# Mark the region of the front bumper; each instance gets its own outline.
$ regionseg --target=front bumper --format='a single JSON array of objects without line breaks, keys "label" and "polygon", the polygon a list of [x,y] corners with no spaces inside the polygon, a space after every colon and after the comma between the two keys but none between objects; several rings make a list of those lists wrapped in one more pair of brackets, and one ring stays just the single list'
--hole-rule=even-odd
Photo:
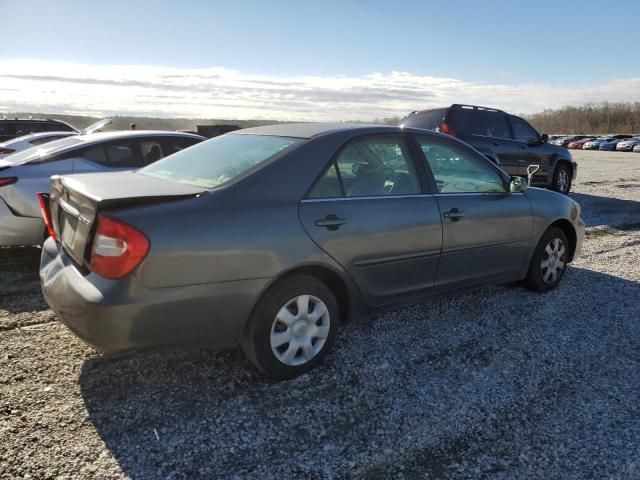
[{"label": "front bumper", "polygon": [[0,246],[11,246],[38,245],[42,243],[45,231],[45,225],[42,218],[16,216],[9,208],[2,198],[0,198]]},{"label": "front bumper", "polygon": [[120,280],[108,280],[94,274],[83,275],[73,263],[58,243],[49,238],[43,245],[40,272],[41,287],[46,301],[62,322],[81,339],[103,351],[113,353],[155,347],[185,344],[218,348],[236,346],[239,342],[252,309],[261,293],[269,279],[254,279],[210,284],[160,288],[145,288],[139,285],[133,275]]},{"label": "front bumper", "polygon": [[576,245],[572,260],[574,260],[581,255],[582,248],[585,237],[585,233],[586,227],[585,223],[580,214],[573,223],[576,231]]}]

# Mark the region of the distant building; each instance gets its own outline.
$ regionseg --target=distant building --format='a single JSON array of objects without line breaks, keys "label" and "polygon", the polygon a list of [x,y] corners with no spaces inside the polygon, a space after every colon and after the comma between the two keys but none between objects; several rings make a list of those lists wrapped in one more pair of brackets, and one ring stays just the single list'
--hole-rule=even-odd
[{"label": "distant building", "polygon": [[197,132],[198,134],[208,138],[212,138],[226,133],[240,129],[240,127],[236,125],[197,125]]}]

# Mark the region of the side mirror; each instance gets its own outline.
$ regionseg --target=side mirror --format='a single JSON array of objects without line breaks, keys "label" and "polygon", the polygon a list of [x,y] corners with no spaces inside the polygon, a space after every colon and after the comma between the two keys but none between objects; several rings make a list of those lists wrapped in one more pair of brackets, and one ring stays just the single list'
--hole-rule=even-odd
[{"label": "side mirror", "polygon": [[515,176],[510,178],[509,189],[510,193],[520,193],[526,190],[528,186],[528,183],[523,177]]},{"label": "side mirror", "polygon": [[547,143],[549,139],[548,135],[545,133],[540,136],[540,143]]}]

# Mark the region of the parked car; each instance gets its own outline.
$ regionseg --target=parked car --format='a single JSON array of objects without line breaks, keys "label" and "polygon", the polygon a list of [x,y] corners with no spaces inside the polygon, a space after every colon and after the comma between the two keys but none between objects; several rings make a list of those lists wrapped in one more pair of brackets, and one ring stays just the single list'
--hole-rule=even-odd
[{"label": "parked car", "polygon": [[78,132],[77,129],[66,123],[58,120],[48,119],[23,119],[13,118],[15,119],[0,118],[0,142],[4,142],[13,138],[26,135],[31,133],[46,132]]},{"label": "parked car", "polygon": [[633,150],[636,145],[640,145],[640,137],[634,137],[625,140],[621,140],[621,141],[617,143],[616,148],[617,151],[624,151],[629,152],[633,151]]},{"label": "parked car", "polygon": [[601,143],[606,140],[611,139],[611,137],[599,137],[585,143],[583,146],[583,150],[598,150],[599,148],[600,143]]},{"label": "parked car", "polygon": [[560,146],[567,148],[570,143],[590,138],[589,136],[583,135],[574,135],[572,136],[564,137],[559,143]]},{"label": "parked car", "polygon": [[47,143],[40,148],[31,149],[13,154],[0,161],[0,246],[41,244],[44,238],[45,228],[36,196],[36,192],[49,191],[49,176],[70,173],[93,172],[104,172],[118,170],[129,170],[141,167],[170,154],[204,140],[202,136],[160,131],[125,131],[98,133],[72,136]]},{"label": "parked car", "polygon": [[78,134],[75,132],[45,132],[41,133],[30,134],[14,138],[5,142],[0,143],[0,159],[6,158],[9,155],[25,150],[56,140]]},{"label": "parked car", "polygon": [[52,176],[50,198],[41,196],[47,223],[53,232],[43,245],[40,274],[45,299],[58,316],[77,336],[109,353],[170,345],[242,346],[249,359],[267,374],[278,379],[294,377],[318,365],[333,344],[339,325],[348,319],[464,287],[523,280],[530,289],[544,292],[556,287],[581,247],[585,231],[578,204],[567,196],[528,186],[521,177],[510,177],[472,147],[452,137],[419,129],[348,124],[298,124],[268,126],[241,130],[211,139],[134,172]]},{"label": "parked car", "polygon": [[577,174],[577,164],[567,150],[548,144],[546,135],[539,134],[526,120],[499,110],[482,107],[455,104],[450,107],[414,112],[402,120],[402,126],[428,129],[455,136],[472,146],[502,168],[509,175],[527,176],[527,170],[530,165],[539,165],[539,169],[532,179],[532,185],[551,188],[559,192],[568,194],[573,180]]},{"label": "parked car", "polygon": [[581,139],[572,141],[567,144],[567,148],[572,149],[582,149],[585,143],[596,139],[596,137],[588,137]]},{"label": "parked car", "polygon": [[78,132],[74,131],[62,132],[45,132],[29,134],[9,140],[0,144],[0,159],[6,158],[9,155],[45,144],[50,142],[56,140],[70,136],[81,134],[86,134],[96,132],[113,121],[110,119],[103,119]]},{"label": "parked car", "polygon": [[605,151],[615,151],[618,143],[622,142],[623,141],[627,139],[625,138],[609,138],[599,143],[598,150]]}]

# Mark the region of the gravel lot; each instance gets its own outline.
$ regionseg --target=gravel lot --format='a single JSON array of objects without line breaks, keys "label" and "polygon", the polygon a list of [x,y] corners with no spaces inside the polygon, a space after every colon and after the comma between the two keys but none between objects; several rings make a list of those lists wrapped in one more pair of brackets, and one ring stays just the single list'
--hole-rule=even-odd
[{"label": "gravel lot", "polygon": [[578,151],[580,169],[573,196],[581,203],[589,229],[582,257],[571,266],[560,288],[546,295],[534,294],[514,285],[481,290],[404,309],[347,325],[340,334],[335,351],[321,369],[290,382],[274,383],[258,375],[238,351],[217,352],[205,350],[143,354],[121,359],[105,358],[70,334],[47,308],[40,295],[37,277],[38,249],[0,249],[0,478],[495,478],[631,479],[640,477],[640,155]]}]

